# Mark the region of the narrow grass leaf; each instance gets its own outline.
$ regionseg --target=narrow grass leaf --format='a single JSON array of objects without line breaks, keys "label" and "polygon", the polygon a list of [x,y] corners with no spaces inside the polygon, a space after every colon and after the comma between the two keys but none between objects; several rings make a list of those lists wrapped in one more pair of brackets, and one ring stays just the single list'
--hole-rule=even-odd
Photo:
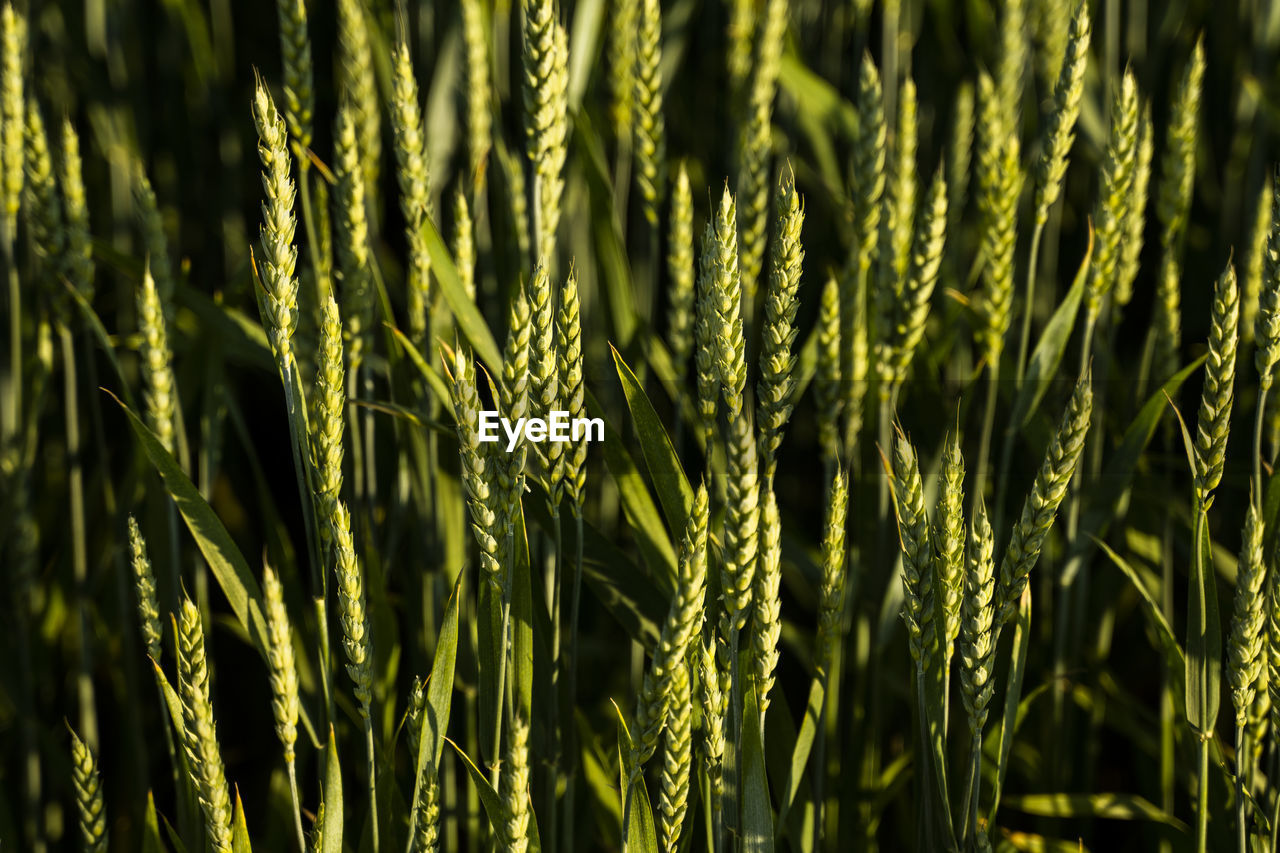
[{"label": "narrow grass leaf", "polygon": [[1059,368],[1073,331],[1087,280],[1093,248],[1093,232],[1090,228],[1087,248],[1072,284],[1046,326],[1028,362],[1023,385],[1017,396],[1010,420],[1011,424],[1025,427],[1035,414],[1044,395],[1054,378],[1059,375]]},{"label": "narrow grass leaf", "polygon": [[762,732],[760,726],[760,717],[755,689],[748,689],[745,699],[744,724],[742,748],[741,782],[742,786],[741,804],[742,812],[740,825],[743,833],[742,850],[746,853],[772,853],[774,829],[766,771]]},{"label": "narrow grass leaf", "polygon": [[344,810],[342,776],[334,730],[330,725],[326,750],[326,759],[322,795],[323,818],[320,825],[321,841],[319,848],[322,853],[343,853]]},{"label": "narrow grass leaf", "polygon": [[1006,797],[1005,802],[1010,808],[1034,815],[1053,818],[1078,818],[1083,817],[1154,822],[1168,826],[1185,833],[1190,829],[1181,821],[1140,796],[1120,793],[1076,794],[1033,794]]},{"label": "narrow grass leaf", "polygon": [[618,351],[611,346],[611,351],[648,469],[671,531],[684,531],[693,505],[693,491],[669,437],[641,384]]}]

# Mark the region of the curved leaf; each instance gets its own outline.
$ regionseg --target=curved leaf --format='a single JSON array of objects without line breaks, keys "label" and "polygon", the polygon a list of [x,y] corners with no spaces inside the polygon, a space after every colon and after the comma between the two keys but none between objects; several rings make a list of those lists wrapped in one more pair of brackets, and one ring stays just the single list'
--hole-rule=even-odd
[{"label": "curved leaf", "polygon": [[668,435],[641,384],[616,348],[610,348],[637,433],[643,454],[672,535],[678,538],[688,522],[694,499],[693,491]]}]

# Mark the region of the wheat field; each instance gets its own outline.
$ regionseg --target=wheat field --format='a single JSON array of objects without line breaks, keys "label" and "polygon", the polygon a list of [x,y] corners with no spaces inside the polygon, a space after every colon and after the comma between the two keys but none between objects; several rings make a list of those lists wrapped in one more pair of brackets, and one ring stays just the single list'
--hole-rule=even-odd
[{"label": "wheat field", "polygon": [[234,0],[5,1],[0,11],[0,241],[6,277],[0,386],[0,850],[178,853],[453,851],[1277,851],[1280,847],[1280,430],[1280,76],[1280,7],[1268,2],[1107,0],[562,0],[277,0],[273,10]]}]

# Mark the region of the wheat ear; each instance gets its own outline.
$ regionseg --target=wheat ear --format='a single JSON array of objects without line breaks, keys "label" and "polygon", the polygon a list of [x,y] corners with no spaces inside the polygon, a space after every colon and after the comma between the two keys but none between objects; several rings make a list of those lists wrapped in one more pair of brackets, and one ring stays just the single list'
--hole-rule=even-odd
[{"label": "wheat ear", "polygon": [[108,835],[106,821],[104,793],[97,761],[91,750],[75,732],[68,727],[71,737],[72,782],[75,791],[82,847],[85,853],[106,853],[108,846]]},{"label": "wheat ear", "polygon": [[1091,372],[1086,372],[1078,381],[1059,426],[1048,448],[1031,490],[1025,501],[1000,565],[1000,580],[997,592],[997,625],[1002,626],[1009,623],[1014,617],[1029,575],[1038,560],[1044,541],[1052,527],[1057,510],[1065,495],[1076,468],[1091,421],[1093,397]]},{"label": "wheat ear", "polygon": [[423,129],[418,87],[407,40],[401,39],[393,51],[392,60],[393,97],[391,110],[397,167],[396,175],[400,193],[400,206],[405,222],[405,234],[409,252],[407,275],[408,307],[410,333],[418,341],[425,340],[430,321],[428,316],[431,304],[430,259],[422,226],[431,216],[429,197],[430,181],[426,144]]},{"label": "wheat ear", "polygon": [[183,712],[184,734],[183,740],[193,784],[205,818],[205,826],[210,845],[216,853],[232,853],[230,794],[218,743],[211,700],[205,641],[199,610],[190,599],[184,598],[181,605],[180,620],[175,622],[175,631],[178,637],[179,691]]},{"label": "wheat ear", "polygon": [[1194,445],[1195,467],[1195,487],[1197,498],[1204,503],[1222,479],[1233,399],[1238,336],[1239,299],[1236,277],[1233,265],[1229,262],[1215,285],[1211,314],[1211,325],[1203,386],[1198,414]]},{"label": "wheat ear", "polygon": [[804,252],[801,240],[804,212],[802,201],[795,190],[794,177],[788,168],[781,179],[777,203],[776,224],[768,288],[765,300],[759,365],[760,373],[756,388],[757,419],[760,435],[760,454],[764,462],[766,482],[772,482],[776,468],[776,457],[793,404],[795,354],[791,351],[798,332],[795,326],[800,281]]}]

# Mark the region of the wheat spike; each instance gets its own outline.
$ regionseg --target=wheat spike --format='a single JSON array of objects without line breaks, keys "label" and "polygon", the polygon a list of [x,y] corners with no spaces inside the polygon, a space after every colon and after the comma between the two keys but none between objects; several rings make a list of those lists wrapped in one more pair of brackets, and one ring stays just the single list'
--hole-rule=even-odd
[{"label": "wheat spike", "polygon": [[738,248],[735,201],[726,184],[714,224],[708,223],[703,240],[704,270],[709,263],[711,297],[714,308],[714,333],[717,371],[727,413],[731,420],[737,419],[742,411],[746,379],[745,340],[743,321],[743,301]]},{"label": "wheat spike", "polygon": [[848,481],[844,471],[838,467],[834,472],[827,494],[825,527],[822,548],[822,577],[819,596],[819,618],[816,644],[816,666],[824,677],[829,675],[833,650],[839,642],[844,609],[848,570],[845,537],[847,523]]},{"label": "wheat spike", "polygon": [[1234,391],[1235,368],[1238,339],[1239,298],[1235,270],[1229,261],[1224,271],[1216,282],[1211,312],[1211,326],[1203,386],[1195,436],[1195,488],[1198,500],[1205,502],[1222,478]]},{"label": "wheat spike", "polygon": [[1262,280],[1255,323],[1255,363],[1259,376],[1260,387],[1267,391],[1274,381],[1275,366],[1280,359],[1280,178],[1273,181],[1270,227],[1265,249]]},{"label": "wheat spike", "polygon": [[378,187],[382,152],[381,129],[381,116],[368,20],[363,0],[338,0],[338,48],[339,59],[337,71],[338,92],[350,102],[359,143],[358,148],[363,174],[363,188],[372,196]]},{"label": "wheat spike", "polygon": [[34,98],[28,97],[24,141],[26,149],[24,162],[26,171],[23,204],[36,256],[50,293],[61,294],[61,286],[54,287],[63,259],[65,236],[62,208],[44,123],[40,109]]},{"label": "wheat spike", "polygon": [[1132,297],[1132,286],[1138,271],[1146,222],[1146,212],[1153,147],[1153,132],[1149,105],[1143,111],[1139,122],[1137,150],[1130,191],[1125,208],[1125,220],[1122,224],[1124,235],[1121,244],[1114,298],[1115,303],[1119,308],[1127,305]]},{"label": "wheat spike", "polygon": [[393,51],[392,60],[393,94],[391,111],[397,166],[396,175],[400,193],[400,207],[405,220],[405,234],[409,252],[407,275],[408,309],[410,332],[414,340],[423,341],[428,331],[431,300],[430,259],[422,226],[431,216],[429,197],[430,181],[428,159],[419,103],[419,91],[407,41],[402,39]]},{"label": "wheat spike", "polygon": [[1255,501],[1249,501],[1242,533],[1242,543],[1238,560],[1232,624],[1227,645],[1228,679],[1231,688],[1237,728],[1246,726],[1264,664],[1264,611],[1267,569],[1263,557],[1264,524]]},{"label": "wheat spike", "polygon": [[979,744],[993,690],[994,637],[992,628],[994,615],[993,596],[995,585],[992,532],[987,516],[985,505],[980,495],[968,543],[960,638],[961,680],[962,699],[967,712],[971,736],[975,744]]},{"label": "wheat spike", "polygon": [[795,191],[794,178],[789,169],[782,177],[777,201],[776,226],[762,333],[758,381],[756,387],[757,419],[760,435],[760,454],[764,462],[766,480],[772,482],[776,468],[776,455],[782,441],[783,431],[792,411],[793,403],[795,356],[791,349],[799,331],[795,327],[801,271],[804,255],[801,237],[804,215],[803,202]]},{"label": "wheat spike", "polygon": [[467,297],[474,303],[476,299],[476,252],[474,238],[474,226],[465,192],[458,187],[454,200],[454,239],[452,249],[460,280]]},{"label": "wheat spike", "polygon": [[999,99],[1004,117],[1003,131],[1008,134],[1018,135],[1021,124],[1021,104],[1026,81],[1028,58],[1025,0],[1004,0],[1001,4],[1000,33],[1000,55],[996,81],[999,91]]},{"label": "wheat spike", "polygon": [[64,118],[62,126],[62,155],[59,174],[66,228],[66,259],[63,267],[68,280],[86,300],[92,301],[94,289],[94,266],[92,255],[89,218],[82,172],[79,137],[69,118]]},{"label": "wheat spike", "polygon": [[133,189],[136,214],[142,234],[148,262],[166,312],[166,316],[170,321],[176,284],[171,265],[168,242],[156,196],[140,160],[135,163]]},{"label": "wheat spike", "polygon": [[745,296],[748,304],[753,305],[764,255],[769,208],[772,144],[772,111],[788,14],[788,0],[766,0],[764,20],[757,34],[751,70],[750,88],[745,107],[746,118],[739,131],[737,160],[738,170],[737,194],[742,206],[739,216],[741,231],[741,267]]},{"label": "wheat spike", "polygon": [[461,12],[465,51],[466,115],[467,146],[472,188],[477,191],[482,186],[485,167],[491,143],[492,116],[491,111],[491,89],[487,39],[484,26],[481,0],[461,0]]},{"label": "wheat spike", "polygon": [[280,365],[288,364],[292,357],[292,339],[296,329],[298,312],[298,283],[295,273],[297,251],[293,243],[297,223],[293,212],[295,189],[290,173],[285,124],[260,78],[256,85],[253,112],[259,138],[258,154],[263,167],[263,186],[266,199],[262,206],[263,221],[260,227],[261,261],[258,269],[263,289],[260,299],[272,348]]},{"label": "wheat spike", "polygon": [[356,107],[346,100],[339,108],[335,124],[335,172],[337,179],[335,202],[338,241],[339,277],[346,330],[347,350],[351,371],[356,373],[372,349],[374,302],[369,269],[369,231],[366,210],[366,191],[359,144]]},{"label": "wheat spike", "polygon": [[209,842],[215,853],[231,853],[231,805],[229,791],[216,734],[216,728],[211,701],[205,642],[199,611],[191,600],[184,597],[181,607],[181,619],[174,625],[178,638],[179,690],[183,713],[184,732],[183,741],[189,764],[193,784],[205,818],[205,826]]},{"label": "wheat spike", "polygon": [[610,7],[610,22],[607,45],[608,57],[609,109],[620,147],[629,144],[634,124],[634,98],[636,90],[635,74],[637,66],[638,39],[636,22],[640,14],[640,0],[616,0]]},{"label": "wheat spike", "polygon": [[[571,265],[560,295],[560,304],[557,316],[557,344],[559,381],[562,399],[571,419],[585,418],[585,396],[581,342],[581,324],[576,271]],[[577,442],[568,449],[564,458],[564,470],[559,482],[569,496],[575,516],[580,516],[584,498],[587,446],[586,442]]]},{"label": "wheat spike", "polygon": [[160,662],[162,647],[162,631],[160,621],[160,613],[157,601],[155,575],[147,551],[146,543],[134,517],[128,516],[128,530],[130,542],[131,562],[134,575],[140,629],[149,655],[156,662]]},{"label": "wheat spike", "polygon": [[[899,96],[898,122],[893,143],[893,155],[882,202],[883,213],[880,220],[879,253],[875,286],[873,340],[878,344],[892,335],[894,312],[901,299],[911,260],[911,242],[916,203],[916,155],[918,138],[916,92],[914,82],[909,77],[903,82]],[[888,367],[877,364],[878,371]]]},{"label": "wheat spike", "polygon": [[984,322],[980,335],[986,363],[995,370],[1004,348],[1004,339],[1011,322],[1015,274],[1015,256],[1017,240],[1017,208],[1024,177],[1020,164],[1019,145],[1016,136],[1008,136],[1001,146],[997,169],[999,178],[993,192],[983,192],[979,199],[984,221],[981,252],[985,260],[982,270],[983,284],[981,311]]},{"label": "wheat spike", "polygon": [[[1091,31],[1088,3],[1084,0],[1080,3],[1071,19],[1070,28],[1053,93],[1053,107],[1046,119],[1042,140],[1041,152],[1036,167],[1035,213],[1034,220],[1038,226],[1047,222],[1050,209],[1059,197],[1067,166],[1067,158],[1075,138],[1075,129],[1084,88],[1084,77],[1087,70]],[[1037,3],[1038,7],[1060,4]]]},{"label": "wheat spike", "polygon": [[298,682],[293,650],[292,633],[283,597],[283,588],[278,577],[269,565],[265,565],[263,577],[264,601],[269,642],[268,660],[272,693],[272,704],[277,735],[284,749],[284,758],[287,763],[293,763],[297,731],[299,708]]},{"label": "wheat spike", "polygon": [[662,37],[661,5],[659,0],[631,0],[638,3],[640,19],[637,39],[635,43],[636,61],[634,80],[635,150],[637,166],[636,178],[641,195],[645,216],[651,227],[658,225],[658,213],[664,192],[666,143],[661,73]]},{"label": "wheat spike", "polygon": [[818,324],[818,358],[814,382],[815,400],[818,412],[819,442],[824,465],[834,465],[840,450],[840,420],[844,403],[841,369],[841,342],[840,285],[833,273],[828,278],[821,295]]},{"label": "wheat spike", "polygon": [[926,667],[936,640],[933,624],[935,606],[931,543],[916,452],[905,436],[900,432],[894,444],[892,464],[899,537],[903,555],[903,588],[905,601],[902,616],[907,626],[910,652],[918,667]]},{"label": "wheat spike", "polygon": [[763,721],[770,704],[769,695],[774,683],[774,676],[779,656],[778,645],[782,627],[780,590],[781,574],[781,524],[776,496],[771,486],[766,486],[760,524],[760,556],[754,579],[753,600],[755,604],[752,639],[752,653],[756,669],[756,680],[760,714]]},{"label": "wheat spike", "polygon": [[[316,509],[318,517],[323,520],[332,518],[339,500],[343,481],[343,438],[345,426],[344,412],[346,401],[341,318],[334,297],[330,293],[321,303],[320,341],[308,439],[315,476]],[[328,545],[331,539],[331,532],[326,522],[319,525],[323,542]]]},{"label": "wheat spike", "polygon": [[1157,363],[1163,376],[1171,375],[1177,368],[1181,334],[1180,300],[1181,254],[1194,185],[1197,139],[1197,122],[1205,64],[1203,43],[1199,39],[1184,70],[1174,99],[1161,162],[1161,172],[1157,190],[1156,211],[1161,227],[1161,262],[1157,279],[1156,330]]},{"label": "wheat spike", "polygon": [[953,233],[958,230],[968,196],[975,123],[974,86],[966,81],[961,83],[955,94],[953,104],[953,118],[949,143],[947,150],[949,158],[947,172],[949,177],[948,196],[949,228]]},{"label": "wheat spike", "polygon": [[523,94],[528,157],[536,179],[533,204],[537,218],[534,239],[535,263],[549,263],[553,256],[559,219],[568,126],[567,99],[568,59],[567,36],[557,17],[554,0],[523,0]]},{"label": "wheat spike", "polygon": [[0,67],[0,117],[4,121],[0,126],[0,167],[3,171],[2,179],[5,240],[11,250],[16,231],[24,179],[24,70],[27,36],[26,18],[14,8],[12,2],[7,2],[0,11],[0,46],[3,50]]},{"label": "wheat spike", "polygon": [[667,719],[672,687],[673,669],[688,655],[694,637],[702,626],[708,553],[708,494],[704,483],[696,494],[693,508],[683,534],[680,551],[678,585],[670,604],[650,666],[644,677],[636,712],[636,728],[634,732],[630,765],[636,779],[654,751]]},{"label": "wheat spike", "polygon": [[721,675],[717,661],[715,628],[713,628],[699,644],[698,656],[701,711],[703,736],[700,745],[700,751],[710,784],[713,799],[718,804],[723,788],[722,765],[726,742],[725,721],[728,695],[721,689]]},{"label": "wheat spike", "polygon": [[1242,283],[1240,333],[1242,344],[1251,345],[1257,340],[1258,320],[1264,276],[1267,264],[1267,245],[1270,234],[1273,192],[1270,177],[1264,179],[1257,196],[1252,223],[1250,229]]},{"label": "wheat spike", "polygon": [[470,353],[459,346],[454,349],[452,367],[446,363],[446,371],[450,378],[456,428],[460,447],[462,477],[471,523],[471,529],[480,551],[480,562],[484,577],[496,586],[499,582],[498,514],[500,501],[490,485],[490,459],[479,439],[479,422],[481,407],[477,386],[474,361]]},{"label": "wheat spike", "polygon": [[137,308],[142,340],[141,356],[145,390],[146,413],[148,424],[167,451],[174,453],[178,413],[178,406],[172,354],[168,341],[164,307],[148,266],[144,268],[142,283],[137,295]]},{"label": "wheat spike", "polygon": [[941,267],[947,222],[947,189],[941,166],[934,175],[924,209],[919,212],[909,274],[904,283],[892,313],[893,319],[885,341],[877,341],[877,359],[879,363],[887,363],[887,380],[898,387],[906,381],[915,351],[924,335],[931,300]]},{"label": "wheat spike", "polygon": [[759,517],[759,486],[755,437],[750,417],[745,414],[730,419],[725,480],[726,498],[725,543],[721,578],[722,592],[730,628],[742,630],[751,612],[753,584],[758,553]]},{"label": "wheat spike", "polygon": [[1115,284],[1120,262],[1122,243],[1127,236],[1125,229],[1137,158],[1139,110],[1136,80],[1131,72],[1126,72],[1121,85],[1114,95],[1111,124],[1106,153],[1102,167],[1099,194],[1095,204],[1093,220],[1097,235],[1085,296],[1088,315],[1095,318],[1099,312],[1103,299],[1110,294]]},{"label": "wheat spike", "polygon": [[301,161],[312,142],[312,121],[314,106],[313,71],[305,0],[276,0],[283,65],[286,122],[295,145],[295,152]]},{"label": "wheat spike", "polygon": [[942,637],[944,644],[942,659],[945,671],[949,663],[960,626],[965,573],[965,524],[963,516],[965,466],[957,432],[945,439],[942,465],[938,485],[938,506],[933,533],[935,580],[939,594],[940,612],[943,619]]},{"label": "wheat spike", "polygon": [[997,625],[1002,626],[1009,623],[1016,615],[1018,604],[1030,573],[1037,561],[1045,539],[1052,527],[1055,515],[1075,471],[1091,421],[1093,398],[1091,372],[1087,371],[1078,381],[1055,435],[1048,448],[1031,490],[1025,501],[1000,565],[1000,580],[997,592]]},{"label": "wheat spike", "polygon": [[372,655],[370,626],[366,606],[364,573],[357,560],[352,539],[350,514],[345,504],[339,501],[329,522],[333,537],[333,567],[337,584],[339,611],[348,673],[352,679],[361,717],[370,719],[372,697]]},{"label": "wheat spike", "polygon": [[694,344],[693,328],[695,307],[695,288],[693,242],[693,215],[691,191],[685,163],[681,161],[677,169],[672,189],[669,223],[667,265],[670,281],[668,323],[668,341],[678,375],[685,377]]},{"label": "wheat spike", "polygon": [[512,717],[507,758],[503,765],[501,788],[504,817],[503,833],[505,837],[505,849],[514,853],[524,853],[529,847],[530,804],[529,797],[530,768],[529,763],[529,725],[520,712],[515,712]]},{"label": "wheat spike", "polygon": [[693,720],[690,665],[687,656],[673,663],[671,670],[671,698],[664,738],[664,749],[658,806],[659,814],[659,842],[664,853],[675,853],[687,811],[692,772],[692,724]]},{"label": "wheat spike", "polygon": [[85,853],[107,853],[108,839],[103,788],[96,758],[90,749],[74,731],[70,729],[71,739],[72,780],[75,792],[82,846]]}]

